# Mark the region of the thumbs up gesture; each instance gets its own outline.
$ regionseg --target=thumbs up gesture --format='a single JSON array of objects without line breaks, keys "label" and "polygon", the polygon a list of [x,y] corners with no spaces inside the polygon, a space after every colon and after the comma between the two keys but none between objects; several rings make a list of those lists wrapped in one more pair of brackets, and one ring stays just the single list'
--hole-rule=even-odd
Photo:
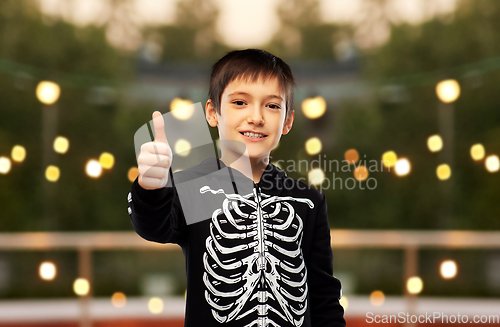
[{"label": "thumbs up gesture", "polygon": [[167,184],[169,175],[169,170],[171,166],[172,156],[172,151],[169,145],[165,134],[163,117],[159,111],[155,111],[153,114],[153,121],[155,133],[155,141],[144,143],[141,147],[140,153],[137,160],[139,175],[138,182],[141,187],[148,190],[152,190],[162,188]]}]

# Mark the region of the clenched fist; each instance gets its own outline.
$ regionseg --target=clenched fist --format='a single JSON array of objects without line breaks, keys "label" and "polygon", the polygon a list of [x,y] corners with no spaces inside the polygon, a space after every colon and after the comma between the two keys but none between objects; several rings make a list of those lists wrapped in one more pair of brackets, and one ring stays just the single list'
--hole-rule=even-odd
[{"label": "clenched fist", "polygon": [[163,117],[159,111],[155,111],[153,114],[153,121],[155,133],[155,141],[144,143],[141,147],[140,153],[137,160],[139,175],[138,182],[141,187],[148,190],[152,190],[162,188],[167,184],[172,158],[172,151],[169,145],[165,134]]}]

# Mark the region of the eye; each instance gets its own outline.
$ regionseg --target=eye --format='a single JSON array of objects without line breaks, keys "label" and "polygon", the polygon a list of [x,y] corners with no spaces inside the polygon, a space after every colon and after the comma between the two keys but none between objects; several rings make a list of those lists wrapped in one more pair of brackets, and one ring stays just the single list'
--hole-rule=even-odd
[{"label": "eye", "polygon": [[268,106],[272,109],[281,109],[281,107],[275,104],[269,104]]},{"label": "eye", "polygon": [[233,101],[232,103],[238,105],[236,106],[241,106],[245,105],[245,102],[240,100],[235,100],[237,101]]}]

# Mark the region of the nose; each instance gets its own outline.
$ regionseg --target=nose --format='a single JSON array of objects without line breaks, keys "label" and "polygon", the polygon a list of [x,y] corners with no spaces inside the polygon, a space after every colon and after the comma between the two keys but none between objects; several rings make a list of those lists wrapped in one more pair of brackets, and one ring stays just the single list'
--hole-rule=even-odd
[{"label": "nose", "polygon": [[264,123],[264,121],[260,106],[255,106],[254,108],[249,114],[247,118],[247,122],[250,123],[252,123],[256,125],[263,125]]}]

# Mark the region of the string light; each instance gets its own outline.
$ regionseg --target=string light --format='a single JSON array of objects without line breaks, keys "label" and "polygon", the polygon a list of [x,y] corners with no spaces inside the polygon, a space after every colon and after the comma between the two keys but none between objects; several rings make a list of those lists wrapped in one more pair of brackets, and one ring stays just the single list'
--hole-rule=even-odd
[{"label": "string light", "polygon": [[325,113],[326,109],[326,102],[324,98],[320,96],[315,96],[317,97],[309,98],[303,100],[302,105],[302,110],[305,116],[309,119],[316,119],[320,117]]},{"label": "string light", "polygon": [[37,86],[36,91],[36,95],[39,101],[43,103],[43,104],[50,105],[54,104],[59,99],[61,91],[59,85],[53,82],[49,81],[41,81]]},{"label": "string light", "polygon": [[187,120],[192,117],[192,116],[194,112],[194,106],[192,106],[193,102],[187,99],[175,98],[171,101],[170,108],[170,110],[175,118],[179,120]]},{"label": "string light", "polygon": [[26,156],[26,151],[24,147],[20,145],[15,145],[12,149],[11,153],[11,157],[13,161],[18,162],[23,162]]},{"label": "string light", "polygon": [[393,151],[387,151],[383,153],[382,158],[383,165],[387,168],[391,168],[391,167],[395,166],[396,163],[398,158],[397,157],[396,153]]},{"label": "string light", "polygon": [[441,137],[438,135],[433,135],[429,137],[427,141],[427,145],[430,151],[433,152],[437,152],[441,150],[443,146],[443,142]]},{"label": "string light", "polygon": [[483,159],[485,155],[485,150],[483,145],[478,143],[479,144],[473,144],[475,145],[471,146],[470,153],[473,160],[478,161]]},{"label": "string light", "polygon": [[451,103],[457,100],[460,94],[460,86],[458,82],[453,79],[450,79],[439,82],[436,87],[436,92],[438,97],[442,102],[447,103]]}]

